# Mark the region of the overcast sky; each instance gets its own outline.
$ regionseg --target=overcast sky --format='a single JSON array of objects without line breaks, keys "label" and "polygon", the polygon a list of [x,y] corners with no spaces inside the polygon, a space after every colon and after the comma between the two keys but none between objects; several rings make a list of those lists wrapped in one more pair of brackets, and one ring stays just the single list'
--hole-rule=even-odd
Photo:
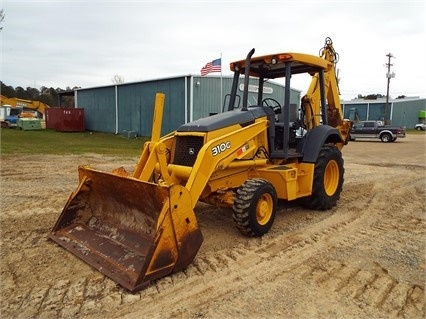
[{"label": "overcast sky", "polygon": [[[337,66],[339,70],[341,98],[350,99],[360,94],[386,94],[387,53],[393,54],[391,71],[396,74],[390,84],[390,96],[394,98],[400,95],[426,97],[426,91],[426,30],[426,12],[425,1],[261,1],[145,1],[45,0],[41,1],[3,0],[0,7],[4,10],[5,18],[2,24],[1,39],[2,60],[1,79],[6,85],[28,87],[87,87],[111,85],[113,75],[120,75],[127,82],[146,80],[190,74],[199,75],[201,69],[207,62],[222,56],[223,75],[230,75],[229,62],[244,59],[250,49],[256,48],[255,55],[283,52],[299,52],[317,55],[326,37],[331,37],[340,60]],[[305,91],[310,83],[293,83],[292,88]]]}]

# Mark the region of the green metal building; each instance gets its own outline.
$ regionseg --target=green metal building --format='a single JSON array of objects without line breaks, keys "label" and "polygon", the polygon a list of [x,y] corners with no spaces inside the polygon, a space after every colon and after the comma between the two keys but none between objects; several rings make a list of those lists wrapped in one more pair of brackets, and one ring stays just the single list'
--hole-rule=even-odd
[{"label": "green metal building", "polygon": [[[208,76],[184,75],[175,77],[89,88],[77,89],[74,93],[76,107],[84,108],[86,130],[116,133],[133,132],[139,136],[150,136],[151,133],[155,94],[160,91],[166,95],[165,100],[162,131],[163,135],[176,129],[181,125],[188,122],[222,112],[226,109],[233,78],[229,76]],[[264,94],[279,101],[284,101],[284,86],[275,82],[269,81],[264,84]],[[292,105],[291,120],[296,120],[301,92],[297,90],[291,90],[290,100]],[[257,105],[257,80],[250,80],[248,105]],[[242,100],[243,78],[241,78],[239,88]]]},{"label": "green metal building", "polygon": [[416,97],[412,98],[393,99],[389,100],[386,107],[386,99],[370,100],[361,100],[341,101],[344,113],[344,117],[353,120],[379,120],[392,125],[401,126],[409,129],[414,127],[416,123],[422,123],[426,121],[425,115],[426,111],[426,99]]}]

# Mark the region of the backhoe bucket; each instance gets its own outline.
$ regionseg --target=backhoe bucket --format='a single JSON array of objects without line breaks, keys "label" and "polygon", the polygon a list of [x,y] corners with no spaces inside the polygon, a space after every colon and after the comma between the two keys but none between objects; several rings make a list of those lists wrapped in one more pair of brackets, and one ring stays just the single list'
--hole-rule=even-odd
[{"label": "backhoe bucket", "polygon": [[203,238],[195,217],[190,194],[186,188],[178,185],[168,187],[142,181],[132,177],[102,172],[86,167],[79,167],[80,183],[76,191],[72,193],[49,237],[51,239],[127,289],[133,292],[142,289],[153,280],[184,269],[193,261],[201,245]]}]

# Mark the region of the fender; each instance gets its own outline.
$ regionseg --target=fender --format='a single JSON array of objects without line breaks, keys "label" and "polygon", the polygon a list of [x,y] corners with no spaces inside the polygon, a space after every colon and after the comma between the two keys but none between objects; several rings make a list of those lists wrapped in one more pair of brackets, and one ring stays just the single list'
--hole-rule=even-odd
[{"label": "fender", "polygon": [[389,133],[393,138],[396,137],[396,134],[391,131],[387,129],[383,129],[385,130],[380,131],[379,135],[379,139],[382,135],[382,134],[387,133]]},{"label": "fender", "polygon": [[323,145],[327,143],[337,143],[344,142],[338,130],[335,128],[328,125],[319,125],[306,134],[304,143],[302,151],[303,157],[302,161],[310,163],[316,163],[318,155]]}]

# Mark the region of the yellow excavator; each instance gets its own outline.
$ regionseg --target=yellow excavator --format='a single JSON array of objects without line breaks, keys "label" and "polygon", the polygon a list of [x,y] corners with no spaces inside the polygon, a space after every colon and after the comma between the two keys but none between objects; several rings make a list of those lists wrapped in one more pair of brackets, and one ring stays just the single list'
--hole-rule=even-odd
[{"label": "yellow excavator", "polygon": [[[146,143],[133,174],[119,168],[110,173],[83,166],[79,167],[79,185],[71,195],[48,237],[132,292],[142,289],[154,280],[185,269],[194,259],[203,241],[194,209],[198,201],[232,209],[236,228],[243,234],[249,236],[263,236],[272,227],[277,209],[277,199],[290,201],[297,200],[310,209],[326,210],[335,206],[341,194],[344,177],[344,169],[341,148],[347,143],[351,124],[343,119],[335,68],[338,56],[329,37],[318,56],[296,53],[281,53],[255,57],[253,48],[244,60],[231,63],[230,68],[234,75],[227,111],[222,113],[181,125],[176,131],[160,137],[165,94],[156,93],[151,141]],[[290,122],[290,87],[292,77],[301,73],[311,75],[310,88],[301,100],[300,115],[296,121]],[[282,102],[263,96],[263,85],[268,79],[285,78],[284,97]],[[249,79],[258,78],[258,105],[248,105]],[[244,75],[244,87],[241,107],[237,102],[240,75]]]},{"label": "yellow excavator", "polygon": [[32,119],[37,118],[44,118],[47,109],[50,106],[40,101],[31,100],[27,100],[14,97],[9,98],[0,94],[0,121],[1,127],[16,127],[18,124],[20,118],[28,118]]},{"label": "yellow excavator", "polygon": [[46,114],[46,109],[50,107],[50,106],[42,102],[34,100],[29,100],[17,98],[15,97],[11,98],[1,95],[0,99],[1,105],[2,106],[7,105],[12,107],[13,108],[20,108],[25,112],[31,111],[34,112],[34,111],[38,113],[34,116],[37,117],[42,117]]}]

